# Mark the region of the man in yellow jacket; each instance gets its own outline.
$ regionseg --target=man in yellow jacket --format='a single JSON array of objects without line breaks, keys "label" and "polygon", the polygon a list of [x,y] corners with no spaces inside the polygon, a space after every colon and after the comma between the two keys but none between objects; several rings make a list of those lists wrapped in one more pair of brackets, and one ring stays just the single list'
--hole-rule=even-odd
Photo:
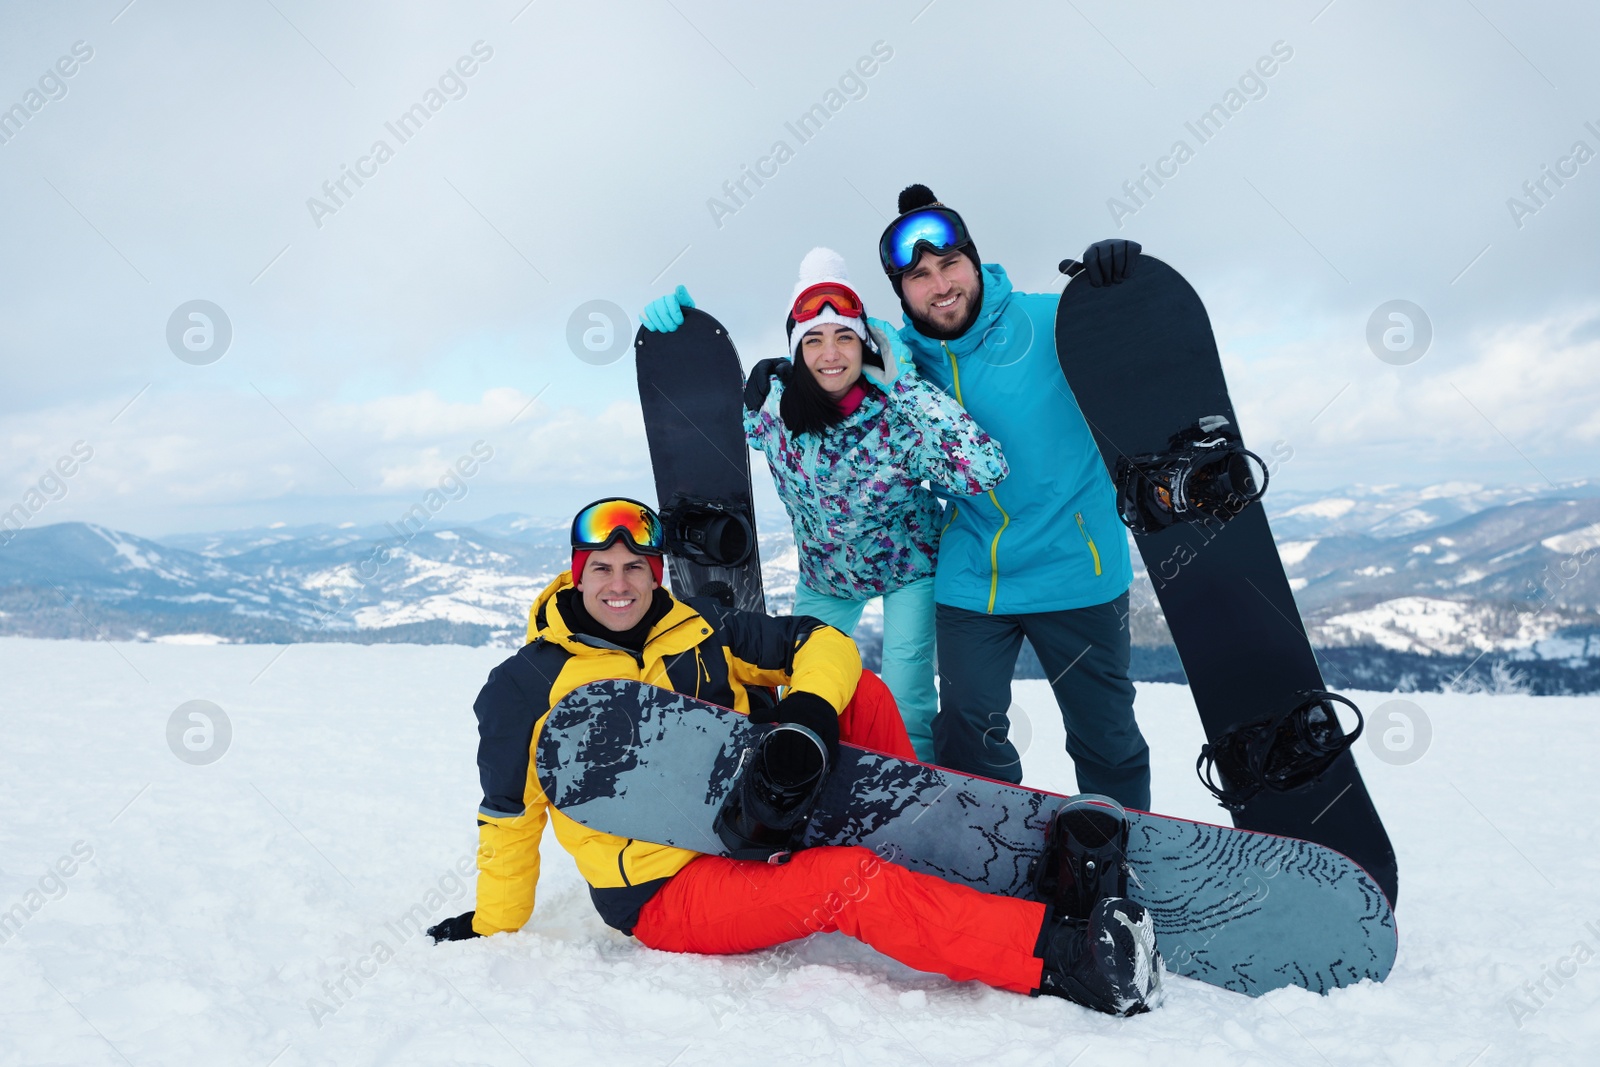
[{"label": "man in yellow jacket", "polygon": [[[1112,1014],[1133,1014],[1153,1004],[1161,975],[1152,922],[1141,905],[1118,898],[1102,899],[1088,916],[1059,915],[1047,904],[985,894],[882,861],[866,848],[824,847],[800,850],[784,865],[731,859],[611,835],[580,825],[547,802],[532,759],[549,709],[574,688],[601,679],[638,679],[749,714],[752,721],[804,725],[828,747],[831,767],[841,739],[910,757],[909,741],[891,701],[852,701],[864,673],[852,639],[811,617],[773,617],[734,610],[702,597],[680,602],[662,588],[663,527],[653,511],[637,501],[611,497],[580,510],[572,530],[573,567],[543,591],[530,613],[529,643],[493,671],[475,703],[480,732],[478,762],[483,786],[476,908],[428,931],[438,942],[519,930],[534,912],[540,842],[547,821],[590,885],[592,901],[604,922],[656,949],[703,953],[743,953],[823,931],[843,931],[913,967],[1026,993],[1058,995]],[[784,699],[772,702],[770,687],[788,686]]]}]

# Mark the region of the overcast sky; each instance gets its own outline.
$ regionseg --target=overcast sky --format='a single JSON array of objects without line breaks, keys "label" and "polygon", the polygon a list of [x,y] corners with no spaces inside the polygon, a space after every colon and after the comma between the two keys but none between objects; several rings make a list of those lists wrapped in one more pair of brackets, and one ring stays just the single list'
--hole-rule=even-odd
[{"label": "overcast sky", "polygon": [[[1130,236],[1186,274],[1208,304],[1247,439],[1294,449],[1274,484],[1306,491],[1357,483],[1554,482],[1600,474],[1600,75],[1591,55],[1600,27],[1594,6],[1482,0],[1396,5],[1360,0],[1249,4],[888,2],[769,5],[680,0],[612,4],[112,0],[0,8],[0,194],[8,208],[0,261],[0,511],[24,499],[61,457],[93,450],[29,523],[87,520],[148,535],[276,522],[372,522],[400,515],[480,440],[493,451],[443,522],[509,511],[558,516],[605,492],[653,497],[631,359],[574,354],[568,325],[593,300],[637,311],[679,282],[729,326],[746,362],[781,353],[784,309],[802,255],[820,243],[843,252],[874,313],[898,323],[901,313],[875,262],[875,242],[904,184],[922,180],[966,217],[984,260],[1003,264],[1021,290],[1059,289],[1055,263],[1103,236]],[[1425,354],[1404,366],[1379,360],[1368,343],[1368,319],[1392,299],[1420,306],[1433,333]],[[196,299],[221,308],[232,335],[220,359],[184,313],[169,344],[169,319]],[[819,103],[830,117],[803,141],[790,126]],[[768,175],[733,199],[723,190],[750,168]]]}]

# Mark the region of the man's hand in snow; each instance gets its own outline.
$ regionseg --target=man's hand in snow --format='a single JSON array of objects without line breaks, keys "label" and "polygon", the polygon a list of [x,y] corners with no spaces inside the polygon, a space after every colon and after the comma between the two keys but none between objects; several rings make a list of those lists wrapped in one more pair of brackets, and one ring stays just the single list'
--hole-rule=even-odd
[{"label": "man's hand in snow", "polygon": [[427,933],[435,942],[463,940],[482,936],[473,930],[472,926],[475,910],[452,918],[448,918],[428,929]]}]

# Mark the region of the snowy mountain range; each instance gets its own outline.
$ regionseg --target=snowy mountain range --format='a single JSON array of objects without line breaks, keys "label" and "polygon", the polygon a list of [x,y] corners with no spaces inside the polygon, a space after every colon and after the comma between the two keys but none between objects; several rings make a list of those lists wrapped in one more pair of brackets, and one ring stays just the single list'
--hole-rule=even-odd
[{"label": "snowy mountain range", "polygon": [[[1462,483],[1422,488],[1357,487],[1329,496],[1268,495],[1268,511],[1285,570],[1330,685],[1428,691],[1441,688],[1581,692],[1600,690],[1600,549],[1600,483],[1578,482],[1557,486],[1488,488]],[[1151,585],[1135,554],[1136,579],[1132,594],[1136,676],[1142,649],[1158,652],[1170,643]],[[1181,671],[1159,657],[1144,673],[1155,680],[1181,680]]]},{"label": "snowy mountain range", "polygon": [[[196,643],[309,641],[519,644],[533,597],[568,564],[567,522],[500,514],[469,525],[412,531],[393,526],[272,528],[174,536],[159,542],[90,524],[67,523],[22,530],[0,550],[0,635]],[[1522,688],[1540,692],[1600,691],[1600,549],[1600,485],[1584,482],[1559,486],[1490,488],[1457,484],[1421,488],[1357,487],[1332,495],[1269,494],[1268,508],[1283,560],[1330,685],[1395,689]],[[1182,669],[1137,553],[1133,595],[1134,677],[1182,681]],[[762,552],[769,610],[784,611],[791,604],[799,560],[783,516],[763,516]],[[869,612],[858,635],[869,663],[877,659],[882,614]],[[1037,665],[1026,648],[1020,675],[1037,676]]]}]

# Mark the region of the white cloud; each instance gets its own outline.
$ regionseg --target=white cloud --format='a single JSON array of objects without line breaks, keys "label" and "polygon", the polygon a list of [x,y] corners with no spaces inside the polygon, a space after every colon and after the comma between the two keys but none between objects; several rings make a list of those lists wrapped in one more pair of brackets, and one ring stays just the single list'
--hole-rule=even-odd
[{"label": "white cloud", "polygon": [[1388,481],[1415,484],[1449,474],[1488,469],[1514,473],[1520,480],[1536,475],[1529,463],[1555,481],[1593,473],[1594,443],[1600,430],[1600,338],[1585,339],[1580,328],[1600,315],[1600,306],[1586,303],[1527,322],[1483,330],[1461,338],[1435,338],[1431,350],[1415,365],[1396,367],[1379,362],[1346,324],[1322,323],[1315,334],[1266,346],[1235,336],[1223,359],[1246,436],[1259,445],[1285,440],[1297,453],[1285,468],[1292,479],[1306,460],[1337,472],[1316,479],[1325,485]]},{"label": "white cloud", "polygon": [[94,452],[65,482],[66,494],[40,511],[35,523],[73,520],[102,521],[109,511],[121,516],[114,524],[140,531],[174,530],[225,521],[255,523],[282,512],[296,512],[299,521],[369,520],[388,516],[438,484],[461,457],[492,455],[467,482],[474,516],[498,510],[541,511],[540,501],[639,489],[637,471],[649,468],[638,402],[613,401],[594,413],[570,405],[554,408],[513,388],[487,390],[476,402],[445,402],[429,391],[356,402],[265,403],[258,394],[219,390],[149,393],[110,425],[71,406],[8,417],[0,477],[17,498],[79,440]]},{"label": "white cloud", "polygon": [[351,420],[354,425],[386,442],[429,441],[482,432],[510,424],[513,418],[534,419],[549,413],[548,405],[511,387],[496,387],[485,391],[475,403],[445,401],[431,388],[408,394],[384,396],[346,406],[334,413],[336,418]]}]

